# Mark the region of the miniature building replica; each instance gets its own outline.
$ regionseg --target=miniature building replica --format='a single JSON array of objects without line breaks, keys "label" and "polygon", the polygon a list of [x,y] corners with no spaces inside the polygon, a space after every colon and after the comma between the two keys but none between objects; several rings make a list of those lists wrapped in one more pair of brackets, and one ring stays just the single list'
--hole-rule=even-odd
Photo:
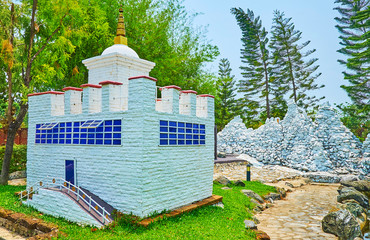
[{"label": "miniature building replica", "polygon": [[127,46],[122,13],[121,9],[115,44],[107,49],[101,55],[83,61],[89,70],[88,84],[83,84],[80,88],[70,87],[64,88],[62,92],[51,91],[29,95],[29,125],[27,165],[28,189],[20,195],[23,199],[27,199],[26,203],[48,214],[63,217],[72,221],[100,226],[112,220],[111,214],[113,209],[143,217],[155,212],[174,209],[211,196],[212,190],[214,135],[214,98],[209,95],[199,95],[193,90],[182,91],[178,86],[166,86],[161,88],[162,99],[156,99],[156,79],[148,76],[155,64],[139,58],[135,51]]}]

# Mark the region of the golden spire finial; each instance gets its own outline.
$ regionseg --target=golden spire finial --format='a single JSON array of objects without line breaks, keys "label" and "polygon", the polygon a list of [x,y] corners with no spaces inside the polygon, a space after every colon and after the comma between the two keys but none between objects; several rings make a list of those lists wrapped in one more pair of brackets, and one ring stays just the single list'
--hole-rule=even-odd
[{"label": "golden spire finial", "polygon": [[123,11],[122,6],[119,10],[119,15],[117,29],[116,37],[114,39],[114,43],[117,44],[122,44],[127,45],[127,41],[125,28],[123,15]]}]

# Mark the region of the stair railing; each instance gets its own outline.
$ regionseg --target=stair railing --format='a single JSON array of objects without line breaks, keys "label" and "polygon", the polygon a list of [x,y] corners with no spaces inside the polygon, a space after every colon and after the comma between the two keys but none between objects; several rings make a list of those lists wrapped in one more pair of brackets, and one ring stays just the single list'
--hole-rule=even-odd
[{"label": "stair railing", "polygon": [[107,211],[90,196],[84,191],[79,187],[69,182],[62,178],[57,178],[47,177],[46,181],[39,181],[20,193],[20,200],[27,196],[27,200],[29,200],[30,195],[38,192],[39,188],[58,188],[61,192],[64,188],[68,194],[73,193],[76,197],[76,202],[83,201],[89,207],[88,211],[94,210],[102,219],[103,226],[106,222],[110,223],[112,218],[110,213]]},{"label": "stair railing", "polygon": [[27,200],[29,200],[31,194],[37,193],[40,188],[47,188],[51,187],[50,184],[47,179],[43,179],[39,181],[28,187],[27,188],[25,191],[21,191],[19,195],[20,195],[20,200],[21,200],[26,197],[27,197]]}]

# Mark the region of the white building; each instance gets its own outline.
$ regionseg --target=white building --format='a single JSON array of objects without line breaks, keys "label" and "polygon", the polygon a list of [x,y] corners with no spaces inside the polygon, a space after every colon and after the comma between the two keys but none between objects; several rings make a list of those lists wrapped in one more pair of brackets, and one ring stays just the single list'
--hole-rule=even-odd
[{"label": "white building", "polygon": [[124,213],[130,213],[143,217],[155,212],[174,209],[211,196],[212,190],[214,135],[214,98],[209,95],[199,95],[193,90],[183,91],[177,86],[166,86],[161,88],[163,99],[156,99],[156,79],[148,76],[155,63],[139,58],[135,51],[127,46],[121,9],[115,44],[107,49],[100,55],[83,61],[89,70],[88,84],[83,84],[80,88],[70,87],[64,88],[62,92],[51,91],[29,95],[29,125],[27,161],[28,190],[27,203],[43,212],[56,216],[60,216],[72,221],[100,226],[110,221],[113,208]]}]

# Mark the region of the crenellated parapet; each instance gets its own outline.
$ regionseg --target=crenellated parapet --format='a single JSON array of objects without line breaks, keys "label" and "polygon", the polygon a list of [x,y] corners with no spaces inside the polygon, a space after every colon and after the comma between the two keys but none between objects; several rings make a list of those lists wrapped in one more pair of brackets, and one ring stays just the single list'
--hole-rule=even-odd
[{"label": "crenellated parapet", "polygon": [[177,86],[173,85],[169,85],[171,86],[167,86],[160,88],[162,96],[161,101],[157,101],[157,103],[156,110],[160,112],[175,113],[179,113],[179,99],[181,88]]},{"label": "crenellated parapet", "polygon": [[35,112],[30,111],[30,118],[35,113],[39,115],[48,116],[57,116],[64,115],[64,92],[52,91],[49,91],[45,92],[29,94],[28,96],[29,98],[29,107],[30,109],[35,108],[39,109],[39,111]]},{"label": "crenellated parapet", "polygon": [[99,84],[84,84],[79,87],[67,87],[63,89],[64,92],[51,91],[40,93],[29,94],[31,109],[37,107],[38,112],[43,112],[43,116],[55,116],[104,113],[114,112],[135,111],[142,111],[143,113],[154,112],[159,112],[204,118],[214,118],[214,97],[208,94],[198,95],[196,91],[190,90],[183,90],[182,92],[180,87],[173,85],[162,87],[160,88],[162,95],[161,99],[156,99],[156,79],[148,76],[138,76],[128,78],[128,85],[121,82],[107,80],[99,82]]},{"label": "crenellated parapet", "polygon": [[212,117],[214,112],[214,96],[206,94],[201,95],[197,95],[197,92],[192,90],[187,90],[181,91],[180,87],[173,85],[160,88],[162,95],[162,99],[157,99],[156,104],[156,111],[170,113],[178,113],[184,115],[201,117],[202,118]]},{"label": "crenellated parapet", "polygon": [[59,104],[64,104],[65,115],[72,114],[81,114],[82,112],[82,103],[81,101],[82,97],[82,93],[83,89],[81,88],[71,87],[62,88],[64,89],[62,90],[65,91],[64,98],[64,103],[63,102],[63,101]]},{"label": "crenellated parapet", "polygon": [[102,100],[101,93],[101,85],[89,84],[84,84],[80,86],[83,88],[83,100],[82,105],[83,113],[87,114],[90,113],[96,113],[101,112],[101,98]]}]

